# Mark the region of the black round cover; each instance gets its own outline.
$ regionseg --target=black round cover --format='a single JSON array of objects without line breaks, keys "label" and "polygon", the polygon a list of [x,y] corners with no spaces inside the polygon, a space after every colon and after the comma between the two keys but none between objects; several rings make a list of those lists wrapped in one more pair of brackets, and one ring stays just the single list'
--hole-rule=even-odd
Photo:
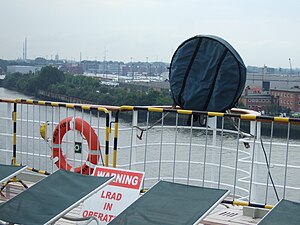
[{"label": "black round cover", "polygon": [[246,79],[246,68],[240,56],[230,44],[224,40],[218,37],[209,35],[198,35],[183,42],[176,50],[172,58],[169,73],[169,79],[171,91],[174,103],[184,109],[221,112],[234,107],[243,91]]}]

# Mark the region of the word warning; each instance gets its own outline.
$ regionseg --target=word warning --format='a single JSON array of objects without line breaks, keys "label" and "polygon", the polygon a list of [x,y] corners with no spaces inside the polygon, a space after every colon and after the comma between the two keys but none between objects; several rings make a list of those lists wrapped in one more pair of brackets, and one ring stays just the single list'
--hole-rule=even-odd
[{"label": "word warning", "polygon": [[94,216],[103,224],[107,224],[120,213],[137,199],[139,195],[144,176],[143,172],[134,171],[103,167],[96,167],[93,174],[94,176],[107,177],[114,177],[114,180],[109,184],[84,202],[82,207],[81,216],[84,217]]}]

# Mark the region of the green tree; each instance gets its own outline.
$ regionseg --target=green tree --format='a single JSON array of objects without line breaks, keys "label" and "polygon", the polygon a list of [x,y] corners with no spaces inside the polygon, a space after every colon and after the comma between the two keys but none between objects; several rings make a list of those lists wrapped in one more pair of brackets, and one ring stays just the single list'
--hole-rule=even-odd
[{"label": "green tree", "polygon": [[18,81],[22,79],[23,74],[19,73],[15,73],[11,74],[7,74],[3,82],[3,86],[6,88],[15,90],[17,89],[17,85]]},{"label": "green tree", "polygon": [[4,81],[6,88],[13,89],[27,94],[36,95],[38,94],[38,90],[43,90],[66,96],[79,98],[98,104],[114,105],[118,106],[123,105],[169,105],[173,103],[168,92],[160,92],[150,88],[147,92],[141,91],[136,85],[123,87],[122,86],[114,87],[102,85],[100,84],[98,79],[84,76],[75,76],[70,74],[64,73],[56,68],[51,66],[43,67],[37,74],[27,74],[23,75],[18,73],[7,76]]},{"label": "green tree", "polygon": [[64,81],[64,73],[55,67],[49,66],[45,66],[47,67],[43,67],[36,77],[37,83],[37,88],[40,89],[47,90],[48,87],[52,84],[56,84],[63,83]]}]

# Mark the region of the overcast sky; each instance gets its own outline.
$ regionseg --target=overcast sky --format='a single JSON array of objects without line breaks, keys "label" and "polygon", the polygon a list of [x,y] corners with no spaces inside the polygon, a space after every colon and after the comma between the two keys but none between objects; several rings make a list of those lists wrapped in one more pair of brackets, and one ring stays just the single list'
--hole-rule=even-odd
[{"label": "overcast sky", "polygon": [[146,61],[147,57],[149,62],[158,61],[169,62],[173,53],[181,42],[198,34],[208,34],[220,36],[231,44],[239,53],[247,65],[278,67],[289,68],[289,58],[291,58],[293,68],[300,67],[300,0],[294,0],[158,0],[0,0],[0,58],[7,59],[22,58],[22,48],[25,37],[27,37],[28,53],[28,58],[33,59],[40,56],[49,59],[57,54],[61,58],[78,60],[82,52],[82,59],[97,60],[103,60],[106,54],[106,60],[131,61]]}]

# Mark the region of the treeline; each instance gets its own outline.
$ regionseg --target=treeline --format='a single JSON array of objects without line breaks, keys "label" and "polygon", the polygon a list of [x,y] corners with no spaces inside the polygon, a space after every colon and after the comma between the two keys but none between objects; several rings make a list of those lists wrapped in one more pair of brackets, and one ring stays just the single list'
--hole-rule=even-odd
[{"label": "treeline", "polygon": [[151,89],[145,92],[141,91],[137,86],[132,85],[132,87],[113,87],[102,85],[100,84],[98,79],[84,76],[77,76],[65,73],[55,67],[49,66],[42,68],[39,72],[24,74],[19,73],[7,74],[1,85],[8,89],[15,90],[24,94],[38,96],[39,89],[41,90],[63,95],[82,99],[95,104],[103,104],[119,106],[122,105],[171,105],[172,101],[168,92],[161,92]]}]

